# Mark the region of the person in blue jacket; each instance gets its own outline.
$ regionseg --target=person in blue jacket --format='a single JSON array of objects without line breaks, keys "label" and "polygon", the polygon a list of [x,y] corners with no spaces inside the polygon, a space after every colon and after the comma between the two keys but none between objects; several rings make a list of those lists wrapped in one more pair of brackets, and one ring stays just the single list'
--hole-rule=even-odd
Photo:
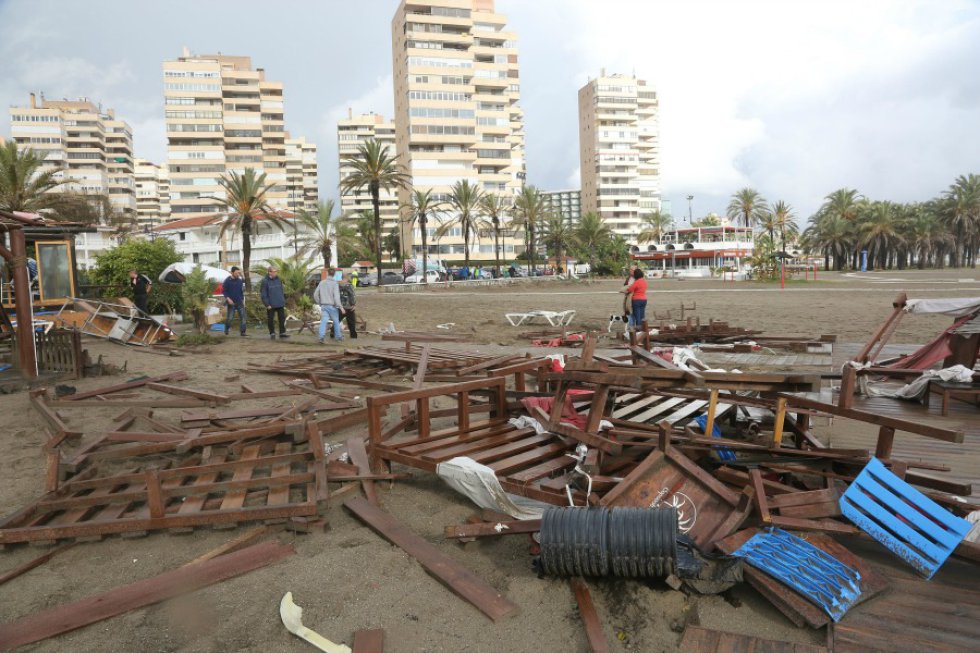
[{"label": "person in blue jacket", "polygon": [[240,268],[233,266],[231,269],[231,276],[224,281],[223,286],[223,294],[225,298],[227,306],[227,315],[225,323],[225,336],[229,334],[230,326],[236,311],[239,316],[240,336],[246,337],[246,316],[244,300],[244,281]]},{"label": "person in blue jacket", "polygon": [[274,340],[276,338],[274,317],[278,317],[279,338],[284,339],[289,338],[285,325],[285,306],[286,302],[285,291],[282,279],[278,275],[278,269],[270,265],[267,276],[263,278],[260,288],[261,299],[267,310],[267,320],[270,338]]}]

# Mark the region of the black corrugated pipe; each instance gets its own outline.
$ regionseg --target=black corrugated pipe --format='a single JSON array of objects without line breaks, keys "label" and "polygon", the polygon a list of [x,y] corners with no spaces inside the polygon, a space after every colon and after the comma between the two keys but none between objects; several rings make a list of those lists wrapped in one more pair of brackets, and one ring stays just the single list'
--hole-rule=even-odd
[{"label": "black corrugated pipe", "polygon": [[543,574],[557,576],[613,576],[633,578],[665,577],[674,572],[677,555],[677,514],[675,508],[549,508],[544,512],[540,533],[540,554],[538,562]]}]

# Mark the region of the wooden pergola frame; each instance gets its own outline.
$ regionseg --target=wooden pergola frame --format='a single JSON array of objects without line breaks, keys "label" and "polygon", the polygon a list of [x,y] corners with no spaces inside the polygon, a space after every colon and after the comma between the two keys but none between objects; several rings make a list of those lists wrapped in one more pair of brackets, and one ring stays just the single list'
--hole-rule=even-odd
[{"label": "wooden pergola frame", "polygon": [[17,320],[17,346],[19,354],[19,364],[22,375],[29,380],[37,377],[37,362],[33,330],[33,322],[25,237],[22,220],[15,215],[4,211],[0,211],[0,231],[9,234],[9,249],[0,244],[0,255],[12,269],[15,299],[15,313]]}]

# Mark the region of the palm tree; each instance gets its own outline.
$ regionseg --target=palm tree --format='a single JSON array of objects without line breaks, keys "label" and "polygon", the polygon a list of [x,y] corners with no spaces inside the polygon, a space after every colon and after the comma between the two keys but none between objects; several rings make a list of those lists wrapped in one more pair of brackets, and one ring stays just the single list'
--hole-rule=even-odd
[{"label": "palm tree", "polygon": [[862,213],[860,224],[861,244],[869,248],[869,258],[873,266],[876,259],[879,267],[884,268],[888,266],[891,253],[898,245],[904,242],[904,238],[899,232],[895,206],[888,202],[868,202]]},{"label": "palm tree", "polygon": [[[345,158],[345,162],[352,171],[341,181],[340,188],[342,194],[358,191],[366,187],[371,195],[374,218],[374,231],[376,235],[381,233],[380,200],[380,191],[384,189],[389,191],[399,188],[408,188],[411,182],[411,178],[397,159],[389,154],[389,148],[376,140],[371,139],[358,147],[357,152]],[[375,238],[376,242],[375,250],[379,286],[382,282],[382,259],[381,238]]]},{"label": "palm tree", "polygon": [[284,292],[287,300],[291,302],[301,295],[306,290],[308,277],[317,267],[312,260],[301,255],[299,257],[293,256],[286,258],[268,258],[268,266],[256,266],[251,270],[251,274],[261,277],[267,275],[267,267],[275,267],[278,271],[278,276],[282,280]]},{"label": "palm tree", "polygon": [[672,222],[672,218],[669,214],[665,214],[659,211],[644,215],[641,219],[641,229],[637,237],[637,242],[640,244],[659,241],[661,237],[668,229]]},{"label": "palm tree", "polygon": [[554,254],[556,262],[556,267],[564,267],[563,254],[567,251],[568,245],[572,239],[574,229],[571,224],[567,221],[559,210],[557,213],[549,213],[546,217],[543,227],[543,237],[546,247],[551,250]]},{"label": "palm tree", "polygon": [[838,216],[829,214],[817,214],[810,218],[811,225],[804,233],[804,240],[808,248],[819,250],[823,253],[825,261],[825,271],[830,269],[830,258],[834,259],[834,269],[840,272],[852,246],[852,242],[850,225]]},{"label": "palm tree", "polygon": [[33,149],[18,149],[16,142],[9,141],[0,146],[0,210],[36,213],[52,204],[56,196],[48,194],[68,181],[57,176],[60,170],[56,169],[40,170],[44,163],[44,156]]},{"label": "palm tree", "polygon": [[599,246],[613,237],[613,233],[609,226],[594,212],[589,212],[582,216],[574,231],[573,240],[580,251],[585,252],[590,264],[590,275],[595,273],[595,259]]},{"label": "palm tree", "polygon": [[[818,211],[819,214],[832,215],[852,225],[858,218],[863,198],[856,189],[841,188],[832,192],[825,197],[824,203]],[[852,268],[856,269],[859,255],[857,239],[854,238],[852,254]]]},{"label": "palm tree", "polygon": [[[358,249],[362,252],[364,258],[368,258],[376,253],[379,248],[383,247],[381,240],[375,228],[376,226],[373,215],[367,211],[363,211],[355,215],[353,230]],[[378,271],[380,276],[380,267]]]},{"label": "palm tree", "polygon": [[500,262],[500,241],[502,229],[502,219],[512,208],[512,202],[503,196],[485,192],[480,201],[480,209],[489,221],[494,233],[495,268],[497,278],[501,277]]},{"label": "palm tree", "polygon": [[455,216],[443,223],[439,229],[440,237],[456,225],[461,229],[464,240],[464,248],[465,266],[468,270],[470,266],[470,252],[469,245],[471,236],[476,234],[483,225],[480,215],[480,204],[483,193],[478,186],[464,179],[458,181],[452,186],[449,201],[449,205]]},{"label": "palm tree", "polygon": [[975,252],[980,241],[980,174],[960,175],[949,188],[942,193],[941,204],[944,224],[955,234],[956,246],[953,250],[953,265],[957,267],[971,263],[976,266]]},{"label": "palm tree", "polygon": [[755,223],[760,221],[766,212],[766,202],[759,192],[747,187],[733,194],[727,209],[728,216],[737,224],[740,218],[745,227],[750,227]]},{"label": "palm tree", "polygon": [[297,220],[306,227],[306,233],[294,237],[292,245],[298,247],[298,252],[305,256],[309,255],[315,252],[321,255],[324,269],[329,267],[331,262],[331,252],[335,246],[339,252],[342,245],[340,238],[343,232],[341,225],[344,218],[340,215],[334,215],[336,203],[331,199],[319,201],[316,212],[301,209],[297,214]]},{"label": "palm tree", "polygon": [[[227,215],[217,215],[211,222],[222,220],[218,235],[219,239],[224,237],[228,230],[240,232],[242,239],[242,269],[247,272],[250,267],[254,220],[261,216],[278,228],[283,229],[283,220],[271,211],[265,196],[274,184],[266,182],[267,175],[263,171],[260,175],[254,168],[246,168],[241,175],[233,170],[217,181],[225,191],[225,197],[219,200],[220,205],[227,209]],[[244,279],[246,290],[251,291],[250,275],[246,273]]]},{"label": "palm tree", "polygon": [[[771,208],[770,212],[772,216],[772,226],[779,229],[781,240],[781,244],[782,256],[785,256],[786,233],[788,230],[792,236],[799,230],[794,220],[795,216],[792,207],[784,201],[780,200],[775,203]],[[769,235],[772,236],[772,231]]]},{"label": "palm tree", "polygon": [[534,258],[536,247],[536,231],[546,218],[549,212],[548,203],[538,189],[532,185],[523,187],[515,202],[515,217],[512,223],[515,227],[522,228],[526,232],[528,247],[528,271],[529,275],[534,265]]},{"label": "palm tree", "polygon": [[414,188],[410,198],[410,203],[403,206],[402,210],[408,213],[406,221],[411,225],[417,225],[420,231],[422,248],[422,282],[427,284],[428,280],[427,274],[428,268],[428,245],[427,241],[428,233],[428,221],[430,217],[435,218],[443,211],[446,205],[432,196],[431,190],[422,191]]}]

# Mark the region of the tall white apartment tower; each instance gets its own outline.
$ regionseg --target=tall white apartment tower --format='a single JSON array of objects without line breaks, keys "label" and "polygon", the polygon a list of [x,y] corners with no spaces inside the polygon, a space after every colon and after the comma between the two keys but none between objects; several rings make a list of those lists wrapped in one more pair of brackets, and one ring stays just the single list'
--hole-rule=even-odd
[{"label": "tall white apartment tower", "polygon": [[[437,198],[445,201],[454,182],[465,179],[491,193],[512,197],[520,191],[525,171],[523,113],[519,105],[520,92],[517,35],[508,29],[506,16],[496,13],[493,0],[402,0],[392,21],[394,99],[397,150],[413,179],[414,189],[431,190]],[[457,259],[463,254],[463,237],[456,229],[431,248],[432,252]],[[482,233],[478,243],[471,245],[471,258],[485,261],[493,258],[493,239]],[[413,254],[421,253],[417,234],[403,234],[403,242],[411,244]],[[515,242],[508,238],[504,244],[504,257],[513,259]],[[399,202],[404,205],[409,199],[409,190],[399,191]]]},{"label": "tall white apartment tower", "polygon": [[44,156],[44,169],[59,169],[58,176],[72,181],[56,188],[55,192],[70,191],[108,196],[114,210],[135,215],[137,210],[132,131],[128,124],[115,116],[114,110],[97,105],[86,98],[75,100],[47,100],[42,96],[39,102],[32,92],[28,106],[10,108],[12,138],[20,148],[32,148]]},{"label": "tall white apartment tower", "polygon": [[160,166],[145,159],[136,159],[135,174],[136,186],[137,218],[139,225],[152,227],[167,221],[170,217],[169,196],[169,177],[165,166]]},{"label": "tall white apartment tower", "polygon": [[604,70],[601,76],[588,82],[579,92],[580,163],[581,173],[581,209],[583,213],[596,212],[616,234],[635,244],[643,216],[660,209],[659,137],[657,93],[645,82],[633,76],[615,74],[607,76]]},{"label": "tall white apartment tower", "polygon": [[268,203],[275,209],[288,209],[290,204],[287,170],[287,152],[282,83],[266,79],[264,68],[253,68],[250,57],[222,55],[192,55],[185,49],[183,56],[163,63],[166,126],[168,142],[168,165],[171,183],[171,211],[174,218],[218,211],[216,199],[224,196],[218,180],[229,171],[242,172],[249,167],[266,174],[273,187],[266,195]]}]

